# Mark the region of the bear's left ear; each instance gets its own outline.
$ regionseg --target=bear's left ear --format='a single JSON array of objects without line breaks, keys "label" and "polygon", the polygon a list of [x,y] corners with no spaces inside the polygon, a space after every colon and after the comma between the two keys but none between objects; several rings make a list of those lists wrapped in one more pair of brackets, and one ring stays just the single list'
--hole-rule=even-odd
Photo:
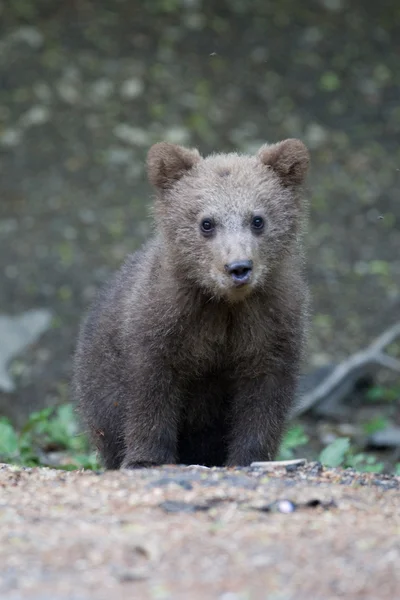
[{"label": "bear's left ear", "polygon": [[285,186],[293,186],[300,185],[304,180],[308,170],[309,162],[309,153],[304,143],[297,139],[288,139],[279,143],[271,145],[265,145],[261,147],[257,154],[262,163],[272,168],[279,177]]},{"label": "bear's left ear", "polygon": [[192,169],[201,159],[199,152],[195,149],[188,149],[180,146],[165,142],[161,142],[153,145],[148,152],[147,161],[147,169],[149,181],[152,185],[161,190],[168,189],[186,173]]}]

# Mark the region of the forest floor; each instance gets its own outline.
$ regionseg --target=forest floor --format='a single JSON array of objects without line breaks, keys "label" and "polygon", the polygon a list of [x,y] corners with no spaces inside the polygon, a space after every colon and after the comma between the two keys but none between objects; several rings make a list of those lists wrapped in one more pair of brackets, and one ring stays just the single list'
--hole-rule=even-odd
[{"label": "forest floor", "polygon": [[400,544],[399,477],[356,473],[350,470],[324,469],[316,462],[299,467],[229,469],[168,466],[137,471],[105,472],[65,472],[49,469],[25,469],[0,465],[0,593],[2,600],[88,600],[146,598],[162,599],[275,600],[334,600],[338,598],[370,600],[394,600],[400,588]]}]

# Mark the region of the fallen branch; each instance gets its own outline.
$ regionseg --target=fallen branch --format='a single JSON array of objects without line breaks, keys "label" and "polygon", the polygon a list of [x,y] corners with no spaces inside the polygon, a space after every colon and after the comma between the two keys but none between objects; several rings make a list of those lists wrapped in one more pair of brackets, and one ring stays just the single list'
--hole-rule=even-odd
[{"label": "fallen branch", "polygon": [[291,417],[297,417],[323,401],[327,401],[330,405],[340,402],[344,397],[354,387],[355,383],[380,367],[395,371],[400,374],[400,361],[384,352],[385,348],[400,336],[400,322],[390,328],[372,342],[366,349],[356,353],[341,363],[331,369],[329,374],[317,385],[307,392],[308,385],[307,378],[303,381],[299,402],[292,411]]},{"label": "fallen branch", "polygon": [[252,462],[250,465],[251,468],[261,468],[266,471],[269,471],[281,468],[293,468],[303,466],[306,464],[306,459],[301,458],[299,459],[284,460],[278,461],[280,460],[272,461],[260,461]]}]

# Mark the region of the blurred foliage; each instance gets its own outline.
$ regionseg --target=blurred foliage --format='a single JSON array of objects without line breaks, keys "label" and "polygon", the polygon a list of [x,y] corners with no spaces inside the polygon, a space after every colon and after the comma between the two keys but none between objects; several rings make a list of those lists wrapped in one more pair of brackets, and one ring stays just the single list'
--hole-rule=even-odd
[{"label": "blurred foliage", "polygon": [[367,392],[366,396],[367,400],[374,403],[379,402],[390,403],[398,401],[400,397],[400,386],[389,387],[379,386],[372,386]]},{"label": "blurred foliage", "polygon": [[383,462],[378,462],[374,455],[365,453],[357,453],[351,448],[349,438],[338,438],[328,445],[320,454],[319,459],[322,464],[328,467],[334,467],[353,468],[360,471],[382,473],[384,468]]},{"label": "blurred foliage", "polygon": [[295,454],[295,450],[307,444],[309,440],[309,436],[305,433],[304,428],[300,425],[296,425],[289,428],[285,434],[282,440],[278,458],[280,460],[285,460],[292,459]]},{"label": "blurred foliage", "polygon": [[349,451],[350,447],[350,442],[349,438],[338,438],[328,445],[320,454],[319,459],[321,463],[329,467],[337,467],[343,464],[346,456]]},{"label": "blurred foliage", "polygon": [[7,418],[0,418],[0,461],[27,466],[49,466],[69,470],[82,468],[93,469],[98,469],[99,465],[94,454],[90,449],[87,438],[83,435],[78,433],[77,421],[71,404],[65,404],[54,409],[48,408],[32,413],[22,430],[18,432]]},{"label": "blurred foliage", "polygon": [[[54,409],[48,408],[32,413],[21,431],[17,431],[8,419],[0,417],[0,461],[29,467],[44,466],[67,470],[84,469],[97,470],[101,468],[95,453],[91,451],[87,437],[79,432],[75,412],[71,404],[64,404]],[[384,463],[378,461],[372,453],[359,452],[352,446],[348,437],[341,437],[326,446],[314,460],[318,460],[327,467],[353,468],[360,471],[381,473],[384,469]],[[295,457],[309,442],[309,437],[301,424],[296,424],[288,429],[282,441],[278,459],[287,460]],[[387,424],[382,420],[376,419],[368,424],[367,432],[379,430]],[[400,475],[400,464],[396,464],[395,472]]]}]

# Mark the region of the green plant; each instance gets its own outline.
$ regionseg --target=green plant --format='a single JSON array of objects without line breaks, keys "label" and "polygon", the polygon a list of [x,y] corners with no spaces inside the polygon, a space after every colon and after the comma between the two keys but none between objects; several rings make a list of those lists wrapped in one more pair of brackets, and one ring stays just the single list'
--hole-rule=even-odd
[{"label": "green plant", "polygon": [[[9,420],[5,418],[0,418],[0,461],[30,466],[36,466],[40,465],[51,466],[68,470],[80,468],[95,469],[99,468],[95,454],[90,451],[88,440],[85,435],[79,433],[73,407],[71,404],[65,404],[55,408],[47,408],[31,414],[21,431],[17,432]],[[55,453],[57,460],[50,460],[50,453]]]},{"label": "green plant", "polygon": [[294,452],[298,447],[303,446],[309,442],[309,438],[301,425],[295,425],[290,428],[286,432],[281,443],[279,455],[279,460],[287,460],[293,458]]},{"label": "green plant", "polygon": [[14,458],[18,453],[18,437],[14,429],[9,421],[4,418],[0,418],[0,458],[3,459],[3,457]]},{"label": "green plant", "polygon": [[360,471],[382,473],[384,466],[382,462],[377,462],[376,457],[372,455],[368,455],[364,453],[355,453],[351,447],[349,438],[338,438],[322,450],[319,457],[320,462],[324,465],[330,467],[336,467],[341,466],[345,468],[351,467]]},{"label": "green plant", "polygon": [[323,449],[320,454],[319,459],[322,464],[329,467],[336,467],[341,465],[344,463],[347,452],[348,453],[350,446],[350,442],[349,438],[338,438]]},{"label": "green plant", "polygon": [[353,454],[350,452],[347,457],[346,462],[346,467],[351,467],[359,471],[380,473],[384,470],[384,465],[382,462],[378,462],[375,456],[370,454],[362,453]]},{"label": "green plant", "polygon": [[367,391],[366,395],[366,399],[370,402],[376,403],[377,402],[387,402],[389,403],[397,401],[400,397],[400,386],[389,387],[385,387],[377,385],[372,387]]},{"label": "green plant", "polygon": [[363,424],[363,429],[366,435],[371,435],[388,427],[389,423],[388,419],[384,417],[378,416]]}]

